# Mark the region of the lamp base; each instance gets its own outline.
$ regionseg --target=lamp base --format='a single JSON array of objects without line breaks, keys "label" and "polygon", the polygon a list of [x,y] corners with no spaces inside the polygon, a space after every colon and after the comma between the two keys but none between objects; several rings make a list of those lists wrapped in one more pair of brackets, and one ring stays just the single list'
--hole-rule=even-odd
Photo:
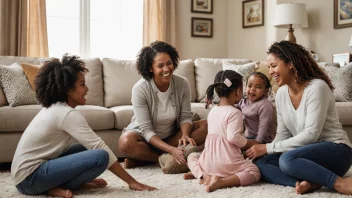
[{"label": "lamp base", "polygon": [[294,31],[293,27],[292,29],[292,24],[291,24],[289,29],[288,32],[287,36],[286,36],[285,40],[295,43],[296,43],[296,39],[293,33]]}]

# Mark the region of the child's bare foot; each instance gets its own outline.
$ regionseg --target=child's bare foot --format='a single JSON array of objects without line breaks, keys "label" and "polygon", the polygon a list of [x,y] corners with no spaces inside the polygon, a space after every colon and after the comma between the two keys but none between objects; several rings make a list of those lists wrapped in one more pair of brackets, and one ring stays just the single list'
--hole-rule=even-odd
[{"label": "child's bare foot", "polygon": [[80,189],[91,189],[102,188],[106,186],[107,184],[107,182],[103,179],[99,179],[97,178],[82,185]]},{"label": "child's bare foot", "polygon": [[199,183],[201,184],[208,185],[209,185],[211,178],[211,176],[206,174],[205,173]]},{"label": "child's bare foot", "polygon": [[307,193],[312,192],[320,188],[321,186],[322,185],[312,184],[311,183],[307,181],[303,181],[301,182],[296,182],[296,193],[299,194],[303,194]]},{"label": "child's bare foot", "polygon": [[143,191],[147,190],[150,191],[157,190],[157,188],[153,187],[137,182],[134,183],[130,184],[129,183],[129,188],[132,190]]},{"label": "child's bare foot", "polygon": [[129,158],[125,158],[124,163],[124,168],[126,169],[133,168],[141,166],[144,166],[152,164],[152,162],[149,162],[137,160]]},{"label": "child's bare foot", "polygon": [[68,190],[69,189],[58,188],[54,188],[50,190],[47,193],[48,196],[57,197],[68,198],[72,198],[73,196],[72,191]]},{"label": "child's bare foot", "polygon": [[184,180],[186,180],[195,179],[194,175],[190,172],[186,173],[184,175]]},{"label": "child's bare foot", "polygon": [[334,187],[335,190],[342,194],[347,195],[352,195],[352,177],[348,177],[344,178],[338,177],[335,182]]},{"label": "child's bare foot", "polygon": [[220,188],[221,186],[219,184],[220,177],[216,176],[211,176],[210,182],[208,186],[207,184],[205,188],[206,192],[212,192]]}]

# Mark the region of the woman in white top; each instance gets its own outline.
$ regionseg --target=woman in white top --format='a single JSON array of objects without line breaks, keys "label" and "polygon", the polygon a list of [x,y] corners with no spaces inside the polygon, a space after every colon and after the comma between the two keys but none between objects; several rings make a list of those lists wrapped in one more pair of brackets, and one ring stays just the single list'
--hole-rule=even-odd
[{"label": "woman in white top", "polygon": [[281,41],[273,44],[268,51],[268,55],[269,72],[280,87],[276,96],[277,124],[277,133],[275,138],[272,143],[264,144],[256,144],[246,151],[249,158],[255,159],[267,154],[254,162],[259,167],[263,180],[271,183],[295,187],[297,194],[302,194],[313,191],[323,186],[337,191],[343,194],[352,194],[352,178],[342,178],[351,166],[352,162],[352,145],[346,133],[342,128],[335,106],[335,99],[332,90],[334,88],[330,80],[305,49],[300,45],[286,41]]},{"label": "woman in white top", "polygon": [[[36,78],[36,92],[37,100],[41,103],[44,108],[36,115],[24,132],[17,147],[12,164],[11,173],[16,187],[21,193],[29,195],[48,194],[49,196],[62,197],[72,197],[72,190],[86,188],[99,188],[104,187],[108,184],[104,179],[95,179],[108,168],[117,176],[129,184],[130,189],[137,190],[154,190],[155,188],[139,183],[124,170],[118,162],[116,157],[106,144],[94,132],[88,125],[85,119],[81,113],[74,109],[77,105],[85,105],[88,88],[85,83],[84,73],[88,72],[84,62],[80,60],[75,56],[64,55],[61,63],[58,59],[53,59],[44,63]],[[76,140],[81,144],[73,144]]]}]

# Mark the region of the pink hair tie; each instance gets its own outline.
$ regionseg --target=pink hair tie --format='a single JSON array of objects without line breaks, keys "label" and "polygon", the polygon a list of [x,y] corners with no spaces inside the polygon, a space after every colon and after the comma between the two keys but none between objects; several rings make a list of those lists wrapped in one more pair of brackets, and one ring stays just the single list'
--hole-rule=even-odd
[{"label": "pink hair tie", "polygon": [[224,83],[227,87],[231,87],[232,83],[227,77],[224,81]]}]

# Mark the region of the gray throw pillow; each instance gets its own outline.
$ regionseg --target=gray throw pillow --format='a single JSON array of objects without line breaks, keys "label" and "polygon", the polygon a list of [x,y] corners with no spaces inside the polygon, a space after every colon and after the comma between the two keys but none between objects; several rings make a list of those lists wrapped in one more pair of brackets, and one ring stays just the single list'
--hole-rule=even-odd
[{"label": "gray throw pillow", "polygon": [[331,80],[335,88],[334,93],[336,100],[336,102],[351,102],[352,100],[352,62],[347,65],[339,68],[338,67],[328,66],[321,66],[321,67],[325,72]]},{"label": "gray throw pillow", "polygon": [[23,105],[37,104],[37,102],[34,91],[32,90],[28,80],[27,79],[21,66],[17,63],[14,63],[10,66],[6,66],[0,65],[0,82],[2,86],[7,100],[10,106],[13,107]]}]

